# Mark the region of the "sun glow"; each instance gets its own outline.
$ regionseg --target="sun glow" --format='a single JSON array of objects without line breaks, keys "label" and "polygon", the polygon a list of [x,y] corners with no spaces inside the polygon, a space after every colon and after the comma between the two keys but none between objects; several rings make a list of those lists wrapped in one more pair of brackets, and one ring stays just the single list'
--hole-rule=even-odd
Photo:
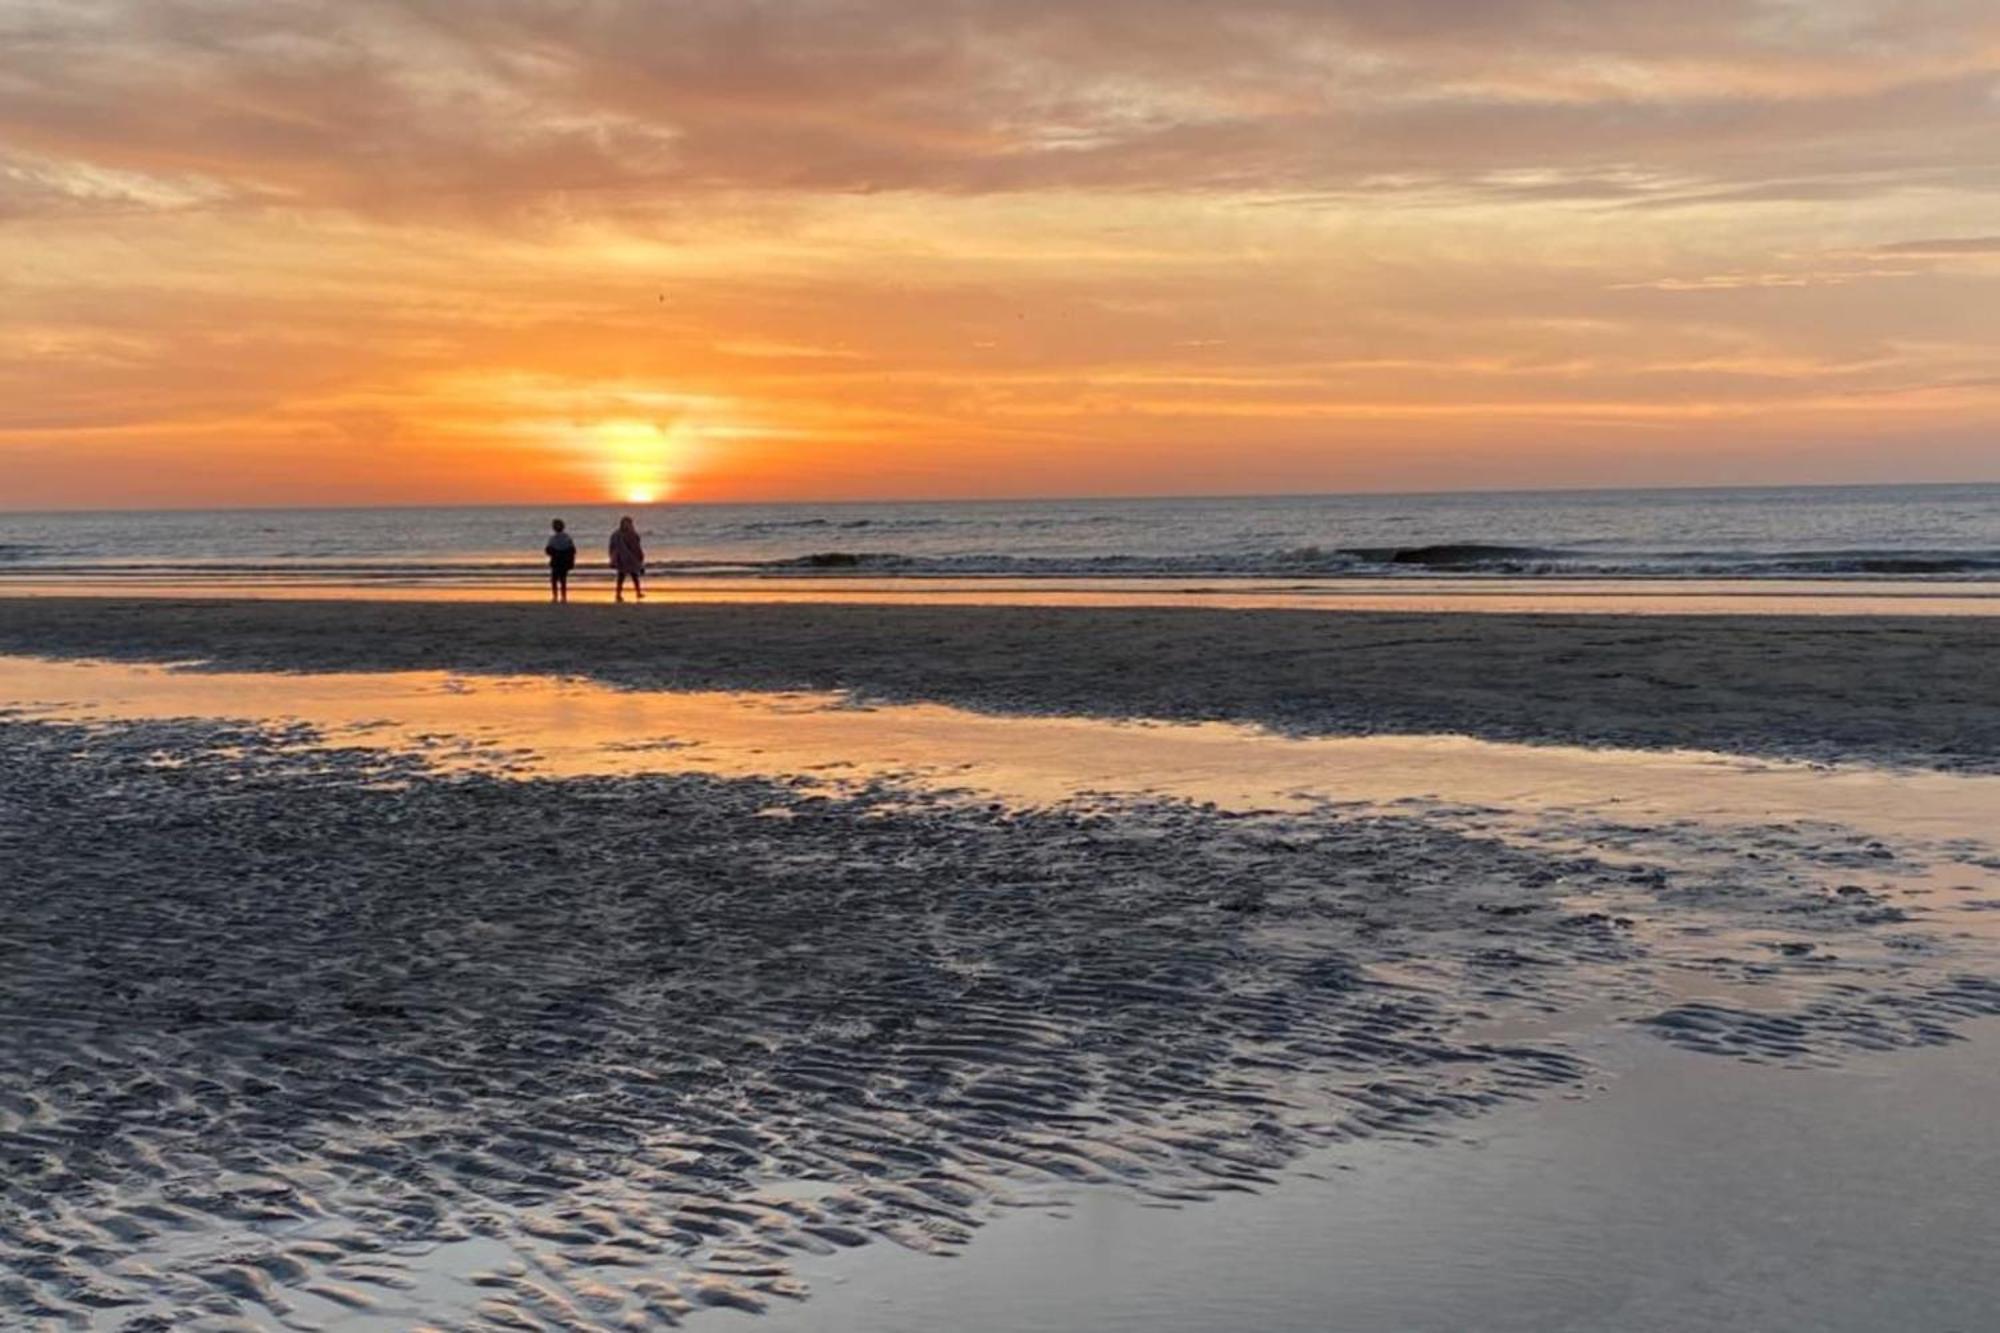
[{"label": "sun glow", "polygon": [[652,504],[671,494],[675,467],[686,463],[688,429],[683,421],[665,427],[653,422],[637,420],[615,420],[599,424],[592,430],[593,446],[598,455],[608,491],[622,502],[638,505]]}]

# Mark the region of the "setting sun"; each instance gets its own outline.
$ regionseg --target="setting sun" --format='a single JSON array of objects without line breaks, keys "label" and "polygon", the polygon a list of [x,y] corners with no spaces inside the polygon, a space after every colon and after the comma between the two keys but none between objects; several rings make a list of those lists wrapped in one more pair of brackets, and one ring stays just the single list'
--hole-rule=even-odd
[{"label": "setting sun", "polygon": [[591,430],[591,447],[598,460],[608,493],[623,502],[642,505],[655,503],[671,492],[675,474],[689,462],[692,431],[684,421],[665,427],[650,421],[617,420],[599,424]]}]

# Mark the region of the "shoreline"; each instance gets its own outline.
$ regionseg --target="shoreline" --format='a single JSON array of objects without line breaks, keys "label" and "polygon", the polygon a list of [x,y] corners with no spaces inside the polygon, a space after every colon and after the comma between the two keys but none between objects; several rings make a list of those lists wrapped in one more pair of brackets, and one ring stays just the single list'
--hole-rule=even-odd
[{"label": "shoreline", "polygon": [[[1145,576],[1024,578],[1013,575],[908,575],[799,574],[787,576],[648,576],[649,601],[660,603],[786,603],[871,605],[1064,607],[1484,614],[1943,617],[2000,617],[2000,583],[1984,580],[1826,578],[1516,577],[1447,574],[1406,577]],[[539,569],[500,582],[435,579],[270,578],[182,579],[45,577],[0,569],[0,599],[462,603],[533,605],[548,601]],[[579,602],[610,601],[612,585],[604,571],[585,567],[573,579]]]},{"label": "shoreline", "polygon": [[260,671],[445,671],[582,677],[621,687],[679,690],[839,691],[867,701],[941,703],[988,713],[1240,722],[1300,735],[1459,734],[1500,741],[1713,751],[1811,761],[1852,761],[1980,773],[2000,772],[2000,622],[1954,617],[1545,615],[759,602],[651,603],[641,607],[351,601],[0,598],[0,652],[33,656],[204,664]]}]

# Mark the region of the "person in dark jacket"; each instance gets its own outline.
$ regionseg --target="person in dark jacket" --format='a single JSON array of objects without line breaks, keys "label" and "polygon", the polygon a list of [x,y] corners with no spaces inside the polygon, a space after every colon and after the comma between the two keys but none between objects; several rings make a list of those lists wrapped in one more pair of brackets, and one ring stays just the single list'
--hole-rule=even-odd
[{"label": "person in dark jacket", "polygon": [[551,521],[552,534],[545,545],[545,553],[548,557],[551,601],[566,603],[568,598],[568,578],[576,560],[577,551],[574,540],[567,534],[564,520],[555,519]]},{"label": "person in dark jacket", "polygon": [[616,601],[623,602],[625,584],[629,576],[638,600],[644,600],[642,577],[645,571],[645,556],[640,536],[631,517],[627,516],[622,519],[617,529],[611,536],[608,547],[610,563],[616,574]]}]

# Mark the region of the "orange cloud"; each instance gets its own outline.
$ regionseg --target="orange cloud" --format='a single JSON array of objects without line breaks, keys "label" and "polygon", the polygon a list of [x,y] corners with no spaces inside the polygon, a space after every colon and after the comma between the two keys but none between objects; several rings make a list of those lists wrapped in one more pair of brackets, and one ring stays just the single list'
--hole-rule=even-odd
[{"label": "orange cloud", "polygon": [[0,505],[524,498],[665,490],[695,498],[1269,488],[1875,476],[1866,449],[1924,476],[1995,473],[1967,443],[2000,422],[1988,371],[2000,346],[1990,221],[2000,176],[1990,128],[2000,80],[2000,18],[1989,5],[1507,0],[1259,0],[1223,6],[1187,0],[780,3],[752,6],[371,0],[331,8],[216,0],[0,0]]}]

